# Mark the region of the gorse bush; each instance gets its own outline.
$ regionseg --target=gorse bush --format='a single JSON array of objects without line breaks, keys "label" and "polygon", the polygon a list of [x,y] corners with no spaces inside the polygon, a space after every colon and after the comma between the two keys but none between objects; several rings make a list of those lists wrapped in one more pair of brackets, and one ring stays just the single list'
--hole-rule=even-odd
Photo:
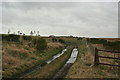
[{"label": "gorse bush", "polygon": [[12,41],[19,42],[20,36],[19,35],[11,34],[9,35],[2,35],[2,40],[5,41]]},{"label": "gorse bush", "polygon": [[45,50],[47,46],[47,44],[45,40],[46,39],[40,39],[40,37],[37,41],[36,49],[40,51]]},{"label": "gorse bush", "polygon": [[46,49],[47,45],[47,43],[45,39],[39,38],[37,39],[33,39],[32,43],[33,43],[35,47],[38,51],[42,51]]}]

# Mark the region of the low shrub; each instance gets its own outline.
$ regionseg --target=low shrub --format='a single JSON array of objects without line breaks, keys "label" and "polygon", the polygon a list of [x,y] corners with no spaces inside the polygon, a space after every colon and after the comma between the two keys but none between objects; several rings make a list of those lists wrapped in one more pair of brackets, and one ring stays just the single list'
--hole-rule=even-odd
[{"label": "low shrub", "polygon": [[8,35],[2,35],[2,40],[4,41],[8,41]]},{"label": "low shrub", "polygon": [[46,49],[47,45],[47,43],[45,39],[39,38],[38,39],[34,39],[32,42],[37,50],[40,51],[42,51]]},{"label": "low shrub", "polygon": [[5,41],[12,41],[19,42],[19,40],[20,36],[18,35],[12,34],[8,34],[10,35],[2,35],[2,40]]}]

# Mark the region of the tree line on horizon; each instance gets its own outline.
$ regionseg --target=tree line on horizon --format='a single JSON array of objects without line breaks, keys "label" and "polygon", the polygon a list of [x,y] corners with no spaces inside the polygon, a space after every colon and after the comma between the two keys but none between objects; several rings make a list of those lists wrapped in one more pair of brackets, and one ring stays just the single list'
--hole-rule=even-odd
[{"label": "tree line on horizon", "polygon": [[[30,35],[33,36],[31,35],[36,34],[36,36],[40,36],[39,32],[40,33],[39,31],[30,31]],[[25,33],[20,32],[22,31],[17,31],[17,34],[20,35],[25,35]],[[10,34],[11,32],[9,28],[7,33]],[[15,32],[11,33],[14,34],[15,34]]]}]

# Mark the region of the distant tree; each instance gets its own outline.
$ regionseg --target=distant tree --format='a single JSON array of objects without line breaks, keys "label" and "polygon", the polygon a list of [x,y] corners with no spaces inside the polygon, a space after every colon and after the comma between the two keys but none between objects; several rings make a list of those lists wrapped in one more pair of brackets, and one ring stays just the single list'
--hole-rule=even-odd
[{"label": "distant tree", "polygon": [[20,36],[18,35],[10,34],[9,36],[8,34],[7,41],[12,41],[19,42],[19,40]]},{"label": "distant tree", "polygon": [[34,31],[34,34],[36,34],[36,31]]},{"label": "distant tree", "polygon": [[16,32],[12,33],[15,34],[15,33]]},{"label": "distant tree", "polygon": [[17,32],[19,36],[20,32],[20,31]]},{"label": "distant tree", "polygon": [[21,31],[20,34],[21,35],[22,35]]},{"label": "distant tree", "polygon": [[46,49],[47,47],[47,43],[45,39],[39,38],[37,39],[33,39],[32,42],[35,46],[35,47],[38,51],[42,51]]},{"label": "distant tree", "polygon": [[10,29],[8,29],[8,34],[10,34]]},{"label": "distant tree", "polygon": [[24,32],[23,35],[25,35]]},{"label": "distant tree", "polygon": [[70,37],[73,37],[71,34]]},{"label": "distant tree", "polygon": [[32,37],[33,33],[33,32],[31,31],[30,33]]},{"label": "distant tree", "polygon": [[37,31],[37,35],[39,36],[39,31]]}]

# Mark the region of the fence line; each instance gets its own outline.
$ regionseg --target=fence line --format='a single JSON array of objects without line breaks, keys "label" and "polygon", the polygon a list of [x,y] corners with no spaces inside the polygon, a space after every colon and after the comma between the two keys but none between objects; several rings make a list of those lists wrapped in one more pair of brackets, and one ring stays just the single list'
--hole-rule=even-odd
[{"label": "fence line", "polygon": [[104,65],[115,66],[120,67],[120,65],[114,65],[105,63],[101,63],[99,62],[99,58],[104,58],[113,59],[120,60],[120,58],[111,57],[99,56],[98,53],[100,51],[108,52],[115,53],[120,53],[120,51],[114,51],[102,50],[95,48],[95,54],[94,61],[94,65],[100,65],[98,64]]}]

